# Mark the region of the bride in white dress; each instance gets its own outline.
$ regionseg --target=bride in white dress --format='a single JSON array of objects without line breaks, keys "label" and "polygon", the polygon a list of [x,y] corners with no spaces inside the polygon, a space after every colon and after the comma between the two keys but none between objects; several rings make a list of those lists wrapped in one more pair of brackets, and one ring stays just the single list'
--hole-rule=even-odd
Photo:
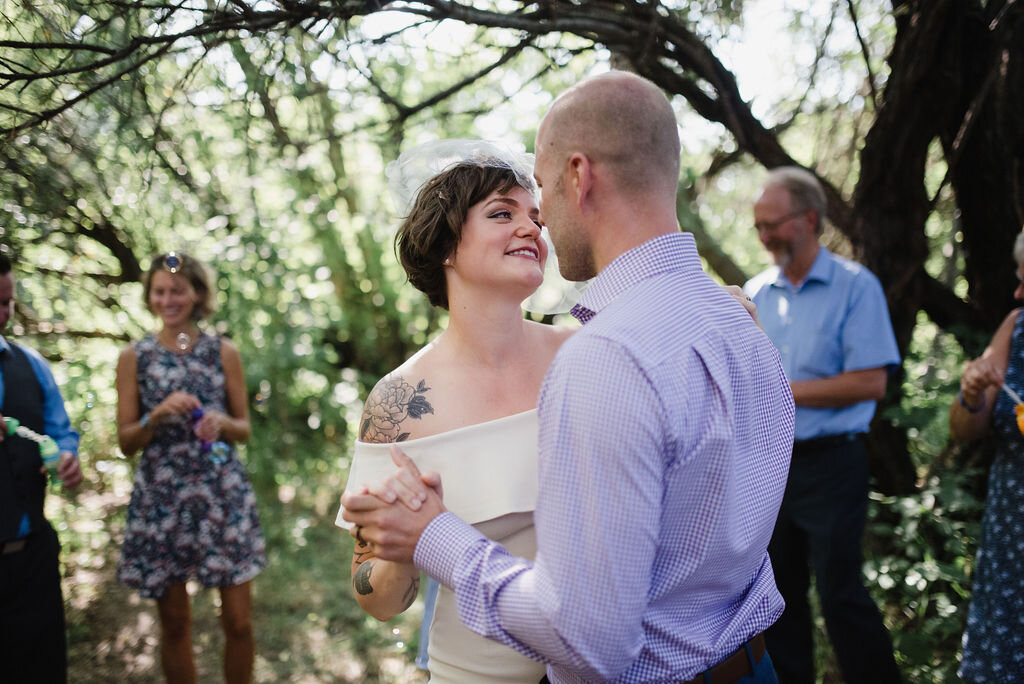
[{"label": "bride in white dress", "polygon": [[[541,381],[556,352],[574,329],[535,323],[524,318],[522,304],[543,282],[549,247],[542,237],[530,158],[480,141],[443,141],[398,160],[400,175],[415,177],[417,164],[444,168],[416,190],[416,200],[396,235],[396,249],[411,283],[427,295],[432,304],[449,310],[449,325],[439,336],[375,385],[364,407],[347,490],[384,481],[394,470],[388,445],[397,441],[422,470],[441,473],[446,507],[513,552],[532,560],[536,550],[532,517],[537,488],[537,437],[536,404]],[[459,621],[451,590],[441,587],[428,642],[431,682],[539,682],[545,674],[545,666],[466,629]],[[415,566],[379,560],[357,540],[352,563],[353,588],[360,605],[377,619],[386,620],[408,608],[417,595],[420,575]]]}]

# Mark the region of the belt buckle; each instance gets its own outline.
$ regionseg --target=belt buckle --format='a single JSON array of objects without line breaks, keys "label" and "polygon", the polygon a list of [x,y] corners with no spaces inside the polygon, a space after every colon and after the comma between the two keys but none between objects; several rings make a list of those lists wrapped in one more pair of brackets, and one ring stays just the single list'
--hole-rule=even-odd
[{"label": "belt buckle", "polygon": [[24,537],[16,540],[4,543],[2,547],[2,553],[3,555],[19,552],[25,547],[26,541]]}]

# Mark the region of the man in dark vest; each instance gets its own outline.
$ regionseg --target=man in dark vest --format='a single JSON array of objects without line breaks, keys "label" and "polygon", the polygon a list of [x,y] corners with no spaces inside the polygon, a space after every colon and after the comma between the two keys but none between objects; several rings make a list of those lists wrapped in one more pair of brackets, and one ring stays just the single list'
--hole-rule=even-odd
[{"label": "man in dark vest", "polygon": [[[6,422],[0,422],[0,681],[49,684],[66,682],[66,639],[59,559],[60,546],[56,533],[44,517],[44,501],[47,477],[37,442],[18,434],[8,434]],[[77,456],[78,436],[71,428],[61,395],[46,363],[37,352],[3,337],[14,307],[14,282],[10,258],[0,251],[0,413],[39,435],[49,435],[61,450],[57,475],[66,487],[75,487],[82,481],[82,476]]]}]

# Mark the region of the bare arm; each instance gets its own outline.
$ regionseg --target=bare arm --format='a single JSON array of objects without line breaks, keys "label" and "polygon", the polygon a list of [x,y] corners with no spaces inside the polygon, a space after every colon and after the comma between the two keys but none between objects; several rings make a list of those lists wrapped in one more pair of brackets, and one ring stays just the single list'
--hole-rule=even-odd
[{"label": "bare arm", "polygon": [[118,360],[116,376],[116,387],[118,396],[117,409],[117,420],[119,445],[124,455],[131,455],[146,445],[152,437],[155,427],[151,422],[149,426],[143,428],[139,423],[139,392],[137,376],[137,358],[133,348],[129,345],[121,353]]},{"label": "bare arm", "polygon": [[351,568],[352,583],[356,600],[366,612],[381,621],[386,621],[408,609],[418,595],[420,580],[419,570],[412,563],[401,563],[380,559],[373,553],[371,545],[356,538]]},{"label": "bare arm", "polygon": [[884,396],[887,377],[886,368],[873,368],[855,371],[847,371],[831,377],[790,382],[795,404],[799,406],[818,408],[841,408],[868,400],[879,400]]},{"label": "bare arm", "polygon": [[1013,327],[1020,310],[1016,309],[1008,315],[997,330],[988,346],[978,359],[965,362],[960,384],[962,399],[973,411],[966,409],[957,398],[951,403],[949,419],[951,436],[958,441],[972,441],[985,435],[990,427],[993,408],[1008,365]]},{"label": "bare arm", "polygon": [[[371,545],[355,536],[359,529],[353,528],[352,533],[355,543],[351,568],[352,581],[356,600],[366,612],[379,620],[387,620],[404,611],[412,604],[418,594],[420,573],[413,564],[386,560],[377,557]],[[392,374],[382,379],[368,397],[360,423],[360,440],[375,443],[392,443],[403,440],[409,436],[409,421],[427,413],[433,413],[433,408],[424,395],[430,389],[423,380],[412,386],[400,376]],[[393,477],[386,483],[377,483],[372,490],[365,488],[360,492],[391,502],[399,498],[409,498],[411,503],[420,499],[416,484],[406,476],[407,483]]]}]

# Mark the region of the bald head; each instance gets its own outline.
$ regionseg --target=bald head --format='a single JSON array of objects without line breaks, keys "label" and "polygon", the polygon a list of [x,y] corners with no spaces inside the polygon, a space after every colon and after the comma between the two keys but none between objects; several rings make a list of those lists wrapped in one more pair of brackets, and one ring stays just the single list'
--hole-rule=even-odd
[{"label": "bald head", "polygon": [[618,189],[626,193],[676,192],[679,173],[680,142],[674,113],[665,95],[651,82],[630,72],[612,71],[583,81],[564,92],[558,97],[542,123],[542,134],[537,137],[555,157],[564,158],[574,152],[581,152],[593,161],[607,166]]}]

